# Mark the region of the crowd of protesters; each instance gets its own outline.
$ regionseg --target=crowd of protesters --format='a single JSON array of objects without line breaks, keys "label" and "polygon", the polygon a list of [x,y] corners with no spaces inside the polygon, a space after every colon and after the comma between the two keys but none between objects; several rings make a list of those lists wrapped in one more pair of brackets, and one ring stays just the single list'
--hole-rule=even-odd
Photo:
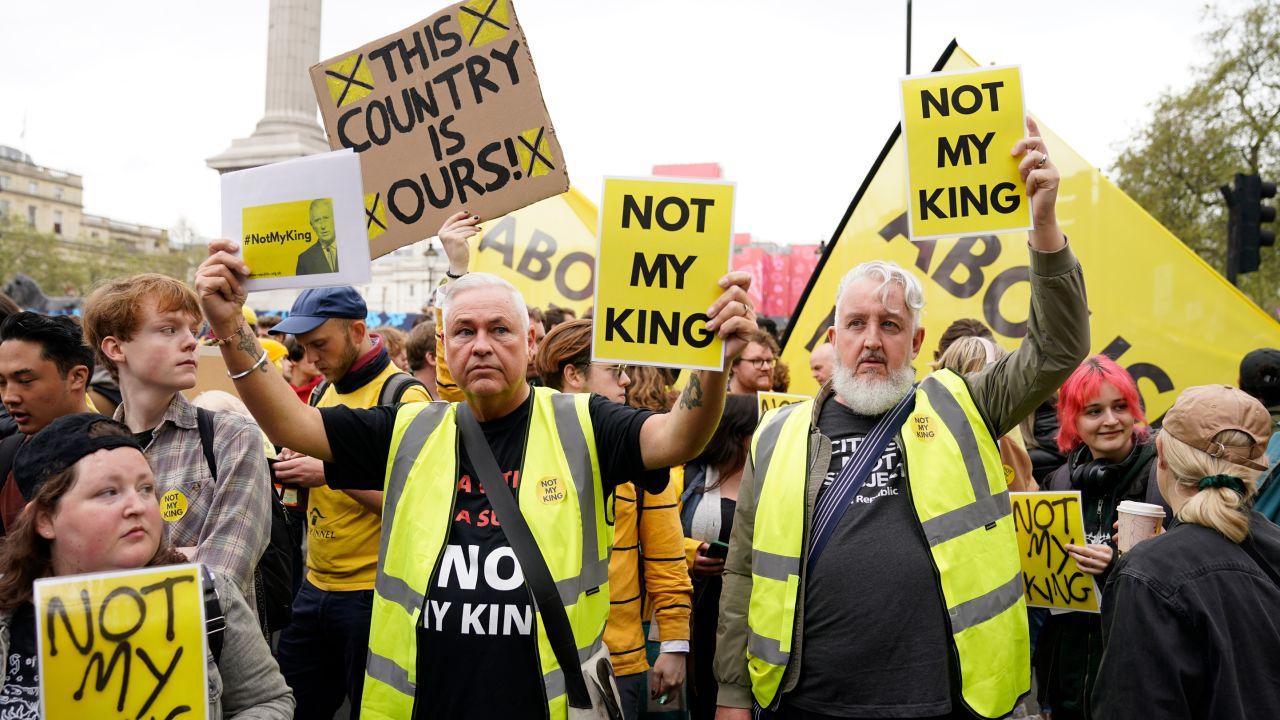
[{"label": "crowd of protesters", "polygon": [[[1029,235],[1030,317],[1022,344],[1007,352],[980,320],[959,320],[940,334],[931,373],[919,379],[913,365],[925,346],[923,285],[912,272],[888,261],[848,268],[832,301],[834,322],[808,359],[818,394],[761,416],[756,393],[789,389],[776,329],[754,315],[745,273],[726,274],[706,327],[726,341],[725,371],[674,372],[591,362],[591,313],[533,307],[504,279],[467,270],[479,218],[457,213],[438,232],[451,266],[432,312],[409,331],[366,325],[367,303],[352,287],[305,290],[285,317],[258,316],[246,307],[245,268],[230,240],[214,241],[192,287],[156,274],[103,283],[85,301],[82,318],[27,313],[0,296],[0,657],[0,713],[33,718],[38,699],[32,582],[43,577],[195,561],[206,567],[227,623],[222,651],[209,657],[209,716],[269,718],[693,718],[700,720],[882,718],[1239,718],[1280,717],[1274,661],[1280,647],[1280,481],[1274,476],[1280,454],[1280,350],[1258,349],[1240,360],[1237,387],[1189,387],[1157,424],[1148,421],[1134,377],[1108,356],[1091,356],[1083,271],[1056,219],[1058,174],[1033,124],[1016,148],[1036,225]],[[1040,489],[1081,493],[1085,541],[1063,548],[1101,590],[1102,614],[1027,608],[1007,493]],[[1163,508],[1163,532],[1122,554],[1116,548],[1117,509],[1128,500]],[[219,348],[239,397],[211,392],[191,400],[201,342]],[[182,512],[160,519],[159,497],[182,497]]]}]

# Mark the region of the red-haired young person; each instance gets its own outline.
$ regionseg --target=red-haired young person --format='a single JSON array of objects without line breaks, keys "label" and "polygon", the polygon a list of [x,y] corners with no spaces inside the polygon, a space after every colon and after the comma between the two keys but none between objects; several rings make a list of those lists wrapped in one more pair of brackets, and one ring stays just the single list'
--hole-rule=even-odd
[{"label": "red-haired young person", "polygon": [[[1171,517],[1154,478],[1156,455],[1134,378],[1104,354],[1086,359],[1061,386],[1058,405],[1058,445],[1068,461],[1046,478],[1043,489],[1051,491],[1079,490],[1081,494],[1086,544],[1065,546],[1083,571],[1095,576],[1098,588],[1103,588],[1116,558],[1111,538],[1118,504],[1126,499],[1166,506],[1166,517]],[[1055,720],[1069,720],[1088,717],[1088,703],[1102,653],[1102,625],[1098,614],[1073,612],[1048,616],[1039,636],[1034,660],[1041,704],[1051,707]]]}]

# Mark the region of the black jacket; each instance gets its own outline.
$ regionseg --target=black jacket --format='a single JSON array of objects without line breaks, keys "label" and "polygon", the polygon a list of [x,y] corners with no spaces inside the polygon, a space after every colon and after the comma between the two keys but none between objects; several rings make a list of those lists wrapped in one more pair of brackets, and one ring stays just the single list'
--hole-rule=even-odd
[{"label": "black jacket", "polygon": [[[1212,529],[1190,524],[1178,524],[1167,533],[1137,546],[1118,563],[1102,597],[1105,650],[1093,698],[1094,717],[1104,720],[1137,718],[1237,720],[1280,717],[1280,676],[1276,670],[1280,652],[1280,588],[1245,550]],[[1251,541],[1259,556],[1275,572],[1280,570],[1280,528],[1256,513],[1250,513]]]},{"label": "black jacket", "polygon": [[[1040,699],[1055,708],[1090,717],[1088,702],[1102,655],[1102,628],[1100,616],[1092,613],[1073,612],[1048,616],[1037,639],[1034,663]],[[1136,443],[1129,455],[1121,462],[1117,479],[1109,486],[1079,487],[1072,480],[1072,472],[1093,459],[1087,447],[1081,446],[1069,453],[1067,462],[1046,479],[1042,489],[1056,491],[1081,490],[1084,530],[1089,541],[1110,545],[1118,505],[1121,501],[1132,500],[1165,506],[1166,519],[1172,516],[1160,493],[1155,477],[1155,453],[1154,442]],[[1096,580],[1100,589],[1105,585],[1116,562],[1114,553],[1112,563]]]},{"label": "black jacket", "polygon": [[1052,400],[1046,400],[1034,411],[1033,432],[1033,442],[1027,443],[1027,450],[1033,466],[1033,476],[1038,483],[1043,483],[1047,476],[1064,464],[1066,458],[1058,449],[1056,437],[1059,429],[1056,408]]}]

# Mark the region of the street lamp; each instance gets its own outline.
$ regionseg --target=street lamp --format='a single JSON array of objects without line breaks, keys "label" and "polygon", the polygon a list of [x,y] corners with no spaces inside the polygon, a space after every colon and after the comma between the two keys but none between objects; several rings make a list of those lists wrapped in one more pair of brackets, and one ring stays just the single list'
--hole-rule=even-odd
[{"label": "street lamp", "polygon": [[429,240],[428,246],[424,253],[424,256],[428,263],[428,282],[426,291],[423,296],[424,302],[429,302],[432,292],[435,286],[434,277],[434,265],[439,254],[439,252]]}]

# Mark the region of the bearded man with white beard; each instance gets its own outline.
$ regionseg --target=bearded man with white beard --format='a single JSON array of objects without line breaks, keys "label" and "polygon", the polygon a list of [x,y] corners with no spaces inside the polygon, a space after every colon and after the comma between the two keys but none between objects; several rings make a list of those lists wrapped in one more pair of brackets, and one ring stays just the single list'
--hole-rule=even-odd
[{"label": "bearded man with white beard", "polygon": [[913,365],[926,333],[919,320],[924,303],[921,281],[893,262],[866,262],[847,272],[836,295],[835,322],[828,335],[837,355],[832,381],[813,400],[782,407],[761,419],[743,473],[724,576],[716,664],[719,686],[717,720],[747,720],[754,705],[769,717],[802,720],[841,718],[997,718],[1008,714],[1031,683],[1026,611],[1010,503],[996,441],[1054,391],[1090,350],[1083,274],[1057,223],[1055,209],[1059,177],[1033,121],[1028,119],[1029,135],[1014,146],[1036,227],[1029,234],[1031,303],[1026,337],[1019,349],[984,370],[962,377],[942,369],[917,384]]}]

